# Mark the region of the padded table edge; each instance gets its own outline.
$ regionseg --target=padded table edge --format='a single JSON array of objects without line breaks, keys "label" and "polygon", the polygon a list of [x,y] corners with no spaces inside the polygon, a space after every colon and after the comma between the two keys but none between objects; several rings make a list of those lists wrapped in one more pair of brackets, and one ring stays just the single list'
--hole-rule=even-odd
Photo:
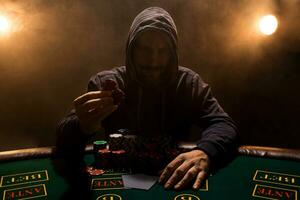
[{"label": "padded table edge", "polygon": [[[247,145],[243,145],[238,148],[238,155],[251,156],[269,158],[288,160],[300,161],[300,149],[277,148],[275,147],[255,146]],[[45,147],[31,148],[14,150],[4,151],[0,152],[0,162],[12,161],[17,160],[27,159],[42,158],[55,156],[55,149],[54,145],[49,147]],[[90,144],[86,146],[85,150],[87,153],[91,153],[94,147]],[[189,144],[187,147],[194,146]]]}]

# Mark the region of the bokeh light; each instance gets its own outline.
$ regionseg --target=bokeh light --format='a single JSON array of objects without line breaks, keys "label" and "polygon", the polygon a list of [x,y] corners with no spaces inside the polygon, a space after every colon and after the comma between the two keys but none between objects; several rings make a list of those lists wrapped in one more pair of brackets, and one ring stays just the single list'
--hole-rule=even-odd
[{"label": "bokeh light", "polygon": [[0,16],[0,32],[1,34],[5,34],[9,32],[10,28],[10,23],[8,18],[4,16]]},{"label": "bokeh light", "polygon": [[265,15],[267,16],[263,16],[259,21],[259,28],[260,32],[264,34],[265,35],[270,35],[274,33],[277,29],[278,25],[278,22],[275,16],[273,15]]}]

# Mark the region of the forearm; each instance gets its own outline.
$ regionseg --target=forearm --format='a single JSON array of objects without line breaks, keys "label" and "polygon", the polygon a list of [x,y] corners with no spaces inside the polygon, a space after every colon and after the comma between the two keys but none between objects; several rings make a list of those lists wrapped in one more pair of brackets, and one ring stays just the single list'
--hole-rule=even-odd
[{"label": "forearm", "polygon": [[216,168],[223,164],[234,154],[237,148],[238,144],[238,136],[237,129],[233,122],[223,121],[225,122],[219,122],[211,125],[203,131],[201,141],[200,139],[197,143],[197,147],[207,153],[210,158],[212,162],[212,165]]},{"label": "forearm", "polygon": [[67,154],[72,153],[84,151],[84,149],[88,140],[90,139],[92,135],[85,134],[82,130],[80,126],[79,120],[74,111],[71,111],[71,113],[61,120],[61,121],[58,125],[56,130],[57,136],[56,145],[59,151]]}]

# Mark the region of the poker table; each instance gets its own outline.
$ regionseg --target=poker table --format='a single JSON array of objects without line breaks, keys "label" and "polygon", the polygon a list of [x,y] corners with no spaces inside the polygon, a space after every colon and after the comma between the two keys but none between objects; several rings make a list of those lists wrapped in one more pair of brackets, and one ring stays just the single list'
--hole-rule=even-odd
[{"label": "poker table", "polygon": [[[83,191],[88,191],[86,198],[78,198],[82,192],[78,188],[74,190],[70,189],[72,185],[61,172],[57,172],[53,163],[53,158],[55,158],[54,147],[47,147],[17,150],[0,152],[0,195],[2,200],[11,199],[69,199],[66,194],[73,194],[73,199],[121,200],[149,199],[178,200],[221,199],[298,199],[300,190],[300,150],[255,146],[241,146],[238,150],[238,155],[227,165],[208,177],[208,178],[198,191],[189,189],[177,191],[171,190],[165,190],[162,185],[157,183],[148,190],[124,188],[121,176],[130,172],[124,171],[116,171],[112,169],[101,175],[88,177],[87,184],[82,184],[82,186],[88,189]],[[88,165],[93,162],[92,146],[87,146],[83,161]]]}]

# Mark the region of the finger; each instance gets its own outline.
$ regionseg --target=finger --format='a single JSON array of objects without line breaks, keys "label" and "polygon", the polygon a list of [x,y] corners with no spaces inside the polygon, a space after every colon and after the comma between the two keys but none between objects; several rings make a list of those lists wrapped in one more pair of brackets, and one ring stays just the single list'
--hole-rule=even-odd
[{"label": "finger", "polygon": [[181,181],[180,181],[176,184],[174,188],[177,189],[181,189],[185,187],[186,187],[187,184],[191,182],[191,180],[195,179],[195,178],[199,172],[199,170],[195,167],[191,167],[193,168],[190,168]]},{"label": "finger", "polygon": [[203,170],[201,170],[198,174],[193,186],[193,189],[198,190],[200,187],[202,183],[206,178],[207,177],[207,173]]},{"label": "finger", "polygon": [[87,112],[91,112],[89,111],[97,108],[98,108],[102,109],[109,106],[113,106],[114,105],[113,100],[113,98],[111,97],[104,97],[102,98],[90,100],[79,106],[80,107],[85,111]]},{"label": "finger", "polygon": [[165,188],[170,188],[174,186],[178,181],[182,179],[182,177],[184,177],[188,170],[192,167],[194,163],[192,162],[186,162],[184,163],[176,169],[172,175],[168,180],[165,185]]},{"label": "finger", "polygon": [[86,102],[83,104],[77,106],[76,109],[76,113],[81,116],[87,115],[93,111],[99,111],[104,108],[113,105],[113,99],[110,97],[102,97],[104,98],[94,99],[90,100]]},{"label": "finger", "polygon": [[92,92],[88,92],[80,96],[74,100],[74,105],[76,106],[82,104],[87,101],[91,99],[99,98],[104,97],[110,97],[112,95],[111,91],[90,91]]},{"label": "finger", "polygon": [[160,184],[161,183],[164,183],[171,175],[175,169],[181,165],[184,161],[184,157],[183,159],[182,155],[180,155],[178,156],[166,166],[161,175],[159,179]]},{"label": "finger", "polygon": [[102,108],[98,108],[94,110],[93,110],[90,112],[88,117],[86,117],[90,119],[88,120],[97,120],[101,121],[102,120],[112,113],[113,112],[119,107],[115,105],[111,106],[110,106],[100,109]]}]

